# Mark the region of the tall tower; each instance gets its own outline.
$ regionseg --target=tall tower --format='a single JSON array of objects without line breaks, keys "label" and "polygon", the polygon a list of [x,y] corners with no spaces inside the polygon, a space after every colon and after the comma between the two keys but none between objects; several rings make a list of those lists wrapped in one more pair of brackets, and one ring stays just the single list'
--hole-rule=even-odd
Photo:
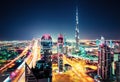
[{"label": "tall tower", "polygon": [[58,47],[58,68],[59,72],[62,72],[63,70],[63,48],[64,40],[63,42],[64,39],[62,34],[59,34],[58,39],[57,45]]},{"label": "tall tower", "polygon": [[76,7],[76,25],[75,34],[76,44],[76,48],[78,51],[79,47],[79,27],[78,14],[78,7]]},{"label": "tall tower", "polygon": [[115,48],[118,48],[116,49],[117,53],[115,54],[118,54],[118,59],[115,63],[115,73],[117,82],[120,82],[120,51],[119,50],[120,44],[117,43],[115,46]]},{"label": "tall tower", "polygon": [[118,61],[116,63],[116,74],[117,82],[120,82],[120,52],[118,56]]},{"label": "tall tower", "polygon": [[110,47],[106,45],[106,42],[102,36],[101,39],[101,44],[99,45],[98,58],[98,75],[104,80],[109,80],[111,78],[112,74],[112,59],[111,48]]}]

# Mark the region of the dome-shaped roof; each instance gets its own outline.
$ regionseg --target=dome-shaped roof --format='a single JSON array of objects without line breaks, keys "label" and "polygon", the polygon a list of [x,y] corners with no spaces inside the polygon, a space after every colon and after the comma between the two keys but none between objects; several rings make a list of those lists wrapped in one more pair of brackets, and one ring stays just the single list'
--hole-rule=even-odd
[{"label": "dome-shaped roof", "polygon": [[59,33],[58,38],[63,38],[63,36],[64,35],[60,34]]},{"label": "dome-shaped roof", "polygon": [[50,34],[44,34],[41,38],[41,40],[52,40],[52,36],[51,38]]}]

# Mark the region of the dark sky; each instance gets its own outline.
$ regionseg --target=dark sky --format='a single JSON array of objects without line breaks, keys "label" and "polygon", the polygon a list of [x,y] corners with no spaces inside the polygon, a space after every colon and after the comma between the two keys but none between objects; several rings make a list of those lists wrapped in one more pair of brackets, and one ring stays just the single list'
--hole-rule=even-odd
[{"label": "dark sky", "polygon": [[62,33],[66,35],[69,39],[74,39],[75,30],[75,13],[76,5],[78,5],[79,13],[79,20],[80,38],[83,39],[95,39],[100,38],[101,35],[108,39],[120,39],[120,1],[118,0],[1,0],[0,3],[0,40],[30,40],[34,37],[41,37],[42,34],[46,33],[50,33],[54,38],[58,36],[58,33]]}]

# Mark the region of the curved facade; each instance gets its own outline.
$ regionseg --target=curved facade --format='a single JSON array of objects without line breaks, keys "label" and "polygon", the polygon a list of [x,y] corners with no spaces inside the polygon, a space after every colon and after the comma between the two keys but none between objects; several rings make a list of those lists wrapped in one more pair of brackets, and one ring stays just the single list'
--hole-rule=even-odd
[{"label": "curved facade", "polygon": [[44,49],[52,49],[52,36],[51,38],[50,34],[44,34],[41,38],[41,48]]}]

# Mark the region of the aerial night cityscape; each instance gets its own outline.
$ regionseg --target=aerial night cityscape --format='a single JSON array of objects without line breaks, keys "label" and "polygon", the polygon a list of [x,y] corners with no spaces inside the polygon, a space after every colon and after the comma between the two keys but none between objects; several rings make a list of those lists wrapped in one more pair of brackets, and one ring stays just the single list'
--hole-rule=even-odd
[{"label": "aerial night cityscape", "polygon": [[0,82],[120,82],[120,0],[1,0],[0,3]]}]

